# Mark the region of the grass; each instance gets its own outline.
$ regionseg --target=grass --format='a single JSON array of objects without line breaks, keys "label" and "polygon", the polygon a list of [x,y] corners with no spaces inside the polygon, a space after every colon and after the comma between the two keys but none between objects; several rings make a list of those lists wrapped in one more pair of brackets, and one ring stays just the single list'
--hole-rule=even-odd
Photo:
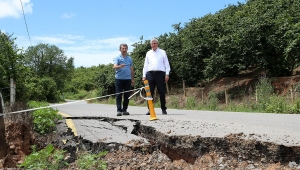
[{"label": "grass", "polygon": [[64,155],[65,151],[60,150],[53,148],[55,147],[51,144],[39,151],[36,150],[36,146],[35,145],[31,146],[31,147],[33,151],[30,155],[26,156],[24,162],[17,167],[19,167],[27,169],[60,169],[66,166],[68,166],[68,163],[64,161]]},{"label": "grass", "polygon": [[[246,94],[238,99],[229,99],[229,102],[226,104],[219,99],[217,94],[211,92],[208,97],[203,100],[195,97],[196,96],[189,96],[185,97],[181,94],[177,95],[170,95],[166,96],[167,100],[167,108],[179,109],[190,110],[200,110],[221,111],[244,112],[264,112],[269,113],[292,114],[300,114],[300,99],[295,98],[292,103],[290,96],[281,96],[273,94],[272,93],[263,91],[262,95],[255,94],[246,95]],[[106,98],[91,100],[87,101],[90,103],[96,103],[116,105],[116,101],[114,95]],[[130,99],[129,102],[129,106],[147,106],[147,101],[138,96]],[[160,108],[160,102],[158,96],[154,102],[154,108]],[[269,88],[267,87],[261,87],[264,88]]]},{"label": "grass", "polygon": [[106,162],[102,161],[101,158],[109,152],[105,151],[104,151],[97,154],[93,154],[88,152],[82,152],[78,155],[79,157],[76,161],[75,163],[77,164],[80,170],[89,169],[94,169],[105,170],[107,169]]},{"label": "grass", "polygon": [[[33,119],[33,129],[38,133],[42,135],[45,134],[49,133],[56,125],[56,121],[62,119],[62,116],[58,114],[58,110],[54,110],[53,108],[42,108],[44,109],[40,109],[33,111],[31,115]],[[37,108],[47,106],[49,106],[49,103],[43,102],[30,101],[29,103],[28,101],[28,107],[31,108]]]},{"label": "grass", "polygon": [[[31,147],[33,151],[30,155],[26,156],[24,162],[18,165],[19,168],[32,169],[47,169],[51,170],[62,169],[68,168],[70,165],[64,160],[66,151],[60,149],[56,149],[52,144],[49,144],[49,145],[39,151],[36,150],[36,146],[32,145]],[[102,161],[103,155],[104,156],[109,152],[105,151],[101,152],[97,154],[93,154],[88,152],[78,152],[77,154],[77,158],[75,162],[76,166],[81,170],[88,169],[93,169],[106,170],[107,168],[106,162]]]},{"label": "grass", "polygon": [[[17,167],[28,169],[61,169],[69,166],[69,164],[64,160],[66,151],[59,149],[55,148],[51,143],[49,145],[42,149],[38,151],[36,146],[34,145],[31,146],[32,151],[30,155],[26,156],[24,161]],[[45,135],[49,133],[56,125],[56,120],[62,119],[61,115],[57,114],[58,111],[51,108],[46,108],[33,111],[31,115],[33,119],[33,129],[41,135]],[[93,154],[85,152],[79,152],[77,158],[76,163],[80,169],[97,169],[102,170],[106,169],[106,162],[102,161],[103,156],[107,154],[107,151],[104,151],[97,154]],[[30,101],[27,104],[29,108],[36,108],[45,106],[49,106],[49,103],[43,102]],[[112,101],[112,99],[107,101]]]},{"label": "grass", "polygon": [[[294,102],[291,102],[290,96],[281,96],[273,94],[267,93],[263,94],[257,101],[257,94],[247,95],[242,96],[240,99],[230,99],[227,104],[221,101],[215,93],[211,92],[208,97],[203,100],[195,97],[196,96],[189,96],[185,97],[182,95],[172,95],[166,96],[167,100],[167,108],[177,109],[192,110],[201,110],[220,111],[243,112],[260,112],[269,113],[292,114],[300,114],[300,99],[295,99]],[[138,97],[129,100],[129,106],[147,106],[147,101]],[[116,105],[115,97],[112,96],[107,98],[99,100],[94,100],[89,103],[95,103]],[[158,96],[153,103],[155,108],[160,108],[160,102]]]},{"label": "grass", "polygon": [[[224,103],[224,99],[220,101],[220,98],[225,98],[225,92],[220,92],[216,93],[211,91],[206,98],[202,99],[197,98],[195,94],[188,96],[183,96],[183,94],[179,94],[166,96],[167,100],[167,108],[181,109],[190,110],[201,110],[222,111],[245,112],[260,112],[275,113],[279,113],[300,114],[300,99],[291,100],[289,96],[281,96],[273,94],[274,89],[272,85],[270,80],[265,75],[261,75],[258,82],[256,83],[255,88],[251,94],[247,94],[243,92],[236,91],[232,93],[237,93],[239,95],[229,94],[229,99],[228,103]],[[129,106],[147,106],[147,101],[143,99],[137,95],[133,96],[129,102]],[[90,100],[89,103],[117,104],[113,95],[108,97],[95,100]],[[89,92],[84,91],[80,91],[80,93],[72,97],[77,98],[79,96],[83,98],[89,98],[96,97],[97,93],[95,91]],[[160,108],[159,97],[155,96],[154,105],[155,108]],[[297,85],[295,90],[300,90],[299,85]],[[238,97],[238,98],[233,99],[233,96]],[[86,95],[83,97],[84,93]]]},{"label": "grass", "polygon": [[[195,96],[172,95],[166,96],[167,100],[167,108],[195,110],[229,111],[236,112],[264,112],[269,113],[292,114],[300,114],[300,99],[298,98],[291,100],[290,96],[282,96],[273,94],[273,89],[269,80],[263,77],[262,77],[257,84],[255,93],[247,95],[246,94],[238,99],[229,99],[228,103],[222,103],[219,97],[220,95],[213,92],[209,93],[208,97],[204,99],[200,99]],[[64,155],[64,151],[55,149],[52,145],[49,145],[45,148],[38,152],[36,151],[34,146],[32,147],[33,153],[25,158],[25,161],[18,167],[22,167],[26,169],[41,169],[50,168],[56,169],[69,165],[63,161]],[[80,169],[106,169],[106,163],[100,159],[108,152],[104,151],[97,154],[85,153],[79,153],[76,163]],[[41,120],[46,120],[45,116],[40,119],[35,126],[43,125],[47,125],[47,127],[43,127],[39,129],[42,133],[48,132],[52,126],[52,122],[42,121]],[[116,101],[114,96],[109,96],[111,97],[88,101],[92,103],[94,102],[115,105]],[[128,104],[131,106],[146,106],[146,100],[142,99],[142,100],[138,97],[133,97]],[[51,114],[56,115],[56,111],[54,110],[49,111],[41,110],[42,113],[36,112],[38,116]],[[39,103],[31,102],[28,107],[34,107],[47,105],[47,103]],[[84,92],[80,94],[89,94],[84,97],[95,98],[98,93],[92,92],[88,93]],[[160,108],[160,102],[157,96],[154,105],[156,108]],[[53,117],[52,120],[58,119],[57,117]]]}]

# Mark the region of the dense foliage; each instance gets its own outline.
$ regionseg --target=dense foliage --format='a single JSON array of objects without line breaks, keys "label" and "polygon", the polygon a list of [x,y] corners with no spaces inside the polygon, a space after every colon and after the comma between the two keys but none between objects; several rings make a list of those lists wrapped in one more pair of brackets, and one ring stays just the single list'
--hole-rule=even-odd
[{"label": "dense foliage", "polygon": [[29,103],[28,101],[28,106],[30,109],[37,108],[41,108],[43,109],[38,109],[32,112],[31,117],[32,115],[33,123],[33,129],[39,134],[44,135],[52,131],[55,126],[56,128],[56,121],[61,120],[62,118],[62,117],[59,113],[58,115],[58,110],[55,110],[52,108],[46,106],[49,106],[49,103],[45,102],[40,102],[30,101]]},{"label": "dense foliage", "polygon": [[[266,1],[260,0],[248,0],[246,4],[230,5],[226,8],[215,13],[206,15],[200,18],[193,18],[181,28],[181,23],[173,25],[175,33],[164,34],[158,37],[160,43],[160,47],[166,50],[172,67],[171,77],[170,80],[176,85],[181,83],[182,79],[186,81],[187,85],[194,86],[200,81],[207,80],[217,77],[232,76],[237,76],[240,71],[246,70],[250,67],[257,67],[265,69],[269,76],[288,76],[292,74],[293,69],[299,65],[300,16],[299,12],[300,6],[300,2],[296,0],[270,0]],[[141,60],[149,49],[148,40],[134,44],[135,49],[132,53],[135,62],[140,64]]]},{"label": "dense foliage", "polygon": [[24,57],[20,48],[19,50],[14,42],[16,40],[11,35],[5,34],[0,31],[0,93],[1,91],[4,98],[9,98],[9,95],[10,79],[14,79],[16,81],[20,82],[19,86],[20,88],[16,89],[17,95],[16,97],[24,99],[24,95],[19,92],[23,89],[21,87],[24,85],[25,77],[28,75],[29,69],[24,66],[24,61],[23,63]]},{"label": "dense foliage", "polygon": [[64,159],[65,158],[65,154],[64,156],[65,151],[56,149],[55,148],[52,144],[49,144],[47,147],[39,151],[37,151],[37,149],[35,145],[31,146],[32,150],[32,154],[26,156],[24,162],[19,165],[18,166],[18,167],[28,169],[60,169],[69,165],[68,164]]},{"label": "dense foliage", "polygon": [[43,44],[39,44],[35,46],[30,46],[26,51],[20,50],[14,42],[16,38],[11,38],[14,36],[0,32],[0,91],[4,97],[4,101],[9,101],[10,89],[10,80],[13,79],[16,85],[16,101],[26,101],[33,100],[40,101],[57,102],[61,100],[61,94],[67,81],[71,79],[72,73],[74,69],[73,58],[67,58],[59,48],[53,45]]},{"label": "dense foliage", "polygon": [[[196,86],[201,82],[206,82],[215,78],[237,76],[242,71],[246,70],[250,67],[265,69],[268,77],[290,76],[295,68],[299,66],[300,55],[299,51],[300,45],[300,1],[294,0],[249,0],[244,3],[239,3],[235,5],[229,5],[225,8],[213,14],[208,14],[199,18],[192,18],[189,22],[173,24],[174,32],[164,33],[157,37],[160,43],[160,48],[166,50],[171,66],[169,86],[174,87],[181,86],[184,79],[187,86]],[[18,85],[17,90],[18,98],[49,101],[58,101],[63,95],[74,96],[78,100],[92,94],[88,93],[92,91],[94,96],[114,94],[114,71],[111,64],[94,66],[90,68],[81,67],[74,69],[73,58],[67,59],[62,50],[53,45],[45,44],[40,44],[30,47],[25,51],[18,49],[11,35],[1,33],[0,42],[0,88],[8,88],[10,78],[14,78]],[[140,41],[132,44],[134,48],[130,55],[133,59],[135,70],[135,88],[142,87],[142,68],[146,53],[150,48],[150,40],[146,40],[141,36]],[[1,90],[5,96],[9,96],[8,89]]]}]

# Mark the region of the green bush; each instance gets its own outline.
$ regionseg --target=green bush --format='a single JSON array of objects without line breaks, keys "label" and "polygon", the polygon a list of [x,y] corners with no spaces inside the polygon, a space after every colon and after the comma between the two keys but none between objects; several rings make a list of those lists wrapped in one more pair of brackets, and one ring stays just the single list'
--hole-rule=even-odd
[{"label": "green bush", "polygon": [[116,104],[116,98],[114,97],[109,97],[107,102],[109,102],[106,104]]},{"label": "green bush", "polygon": [[187,97],[186,102],[186,108],[188,109],[192,109],[196,107],[196,101],[195,97]]},{"label": "green bush", "polygon": [[259,106],[261,110],[265,110],[266,106],[266,105],[269,101],[270,97],[274,91],[274,89],[272,85],[271,86],[271,81],[265,76],[264,75],[260,77],[258,82],[256,86],[256,95]]},{"label": "green bush", "polygon": [[76,161],[77,166],[78,164],[79,169],[85,170],[86,169],[93,169],[106,170],[106,162],[105,162],[101,160],[102,156],[106,155],[108,153],[107,151],[103,151],[98,154],[94,154],[84,153],[81,155],[79,157]]},{"label": "green bush", "polygon": [[22,164],[18,165],[18,167],[28,169],[60,169],[63,167],[68,165],[68,163],[64,161],[64,153],[65,151],[60,150],[56,150],[52,144],[50,144],[45,148],[37,152],[36,150],[36,146],[34,145],[30,147],[34,150],[33,151],[30,155],[26,156],[24,161]]},{"label": "green bush", "polygon": [[268,98],[268,103],[264,104],[266,105],[265,111],[269,113],[285,113],[286,111],[286,106],[288,106],[289,105],[286,99],[282,97],[278,96],[277,96],[273,95],[275,96],[270,96],[269,100]]},{"label": "green bush", "polygon": [[217,107],[219,103],[219,99],[217,98],[217,94],[214,92],[209,92],[208,99],[208,106],[209,110],[217,110]]},{"label": "green bush", "polygon": [[[33,119],[33,128],[37,133],[42,134],[40,135],[46,134],[49,132],[56,126],[55,121],[63,119],[62,118],[62,116],[58,114],[57,115],[58,111],[53,109],[54,108],[42,108],[44,109],[35,110],[31,115]],[[30,101],[28,104],[29,108],[37,108],[47,106],[49,106],[49,104],[45,102],[40,102]]]},{"label": "green bush", "polygon": [[76,100],[81,100],[87,97],[85,96],[88,96],[88,92],[84,90],[80,90],[79,93],[75,94],[74,94],[73,98]]},{"label": "green bush", "polygon": [[175,96],[170,96],[170,103],[169,101],[170,107],[177,109],[179,109],[179,99]]},{"label": "green bush", "polygon": [[25,85],[26,89],[26,94],[29,98],[31,100],[39,101],[56,102],[60,101],[60,97],[56,82],[50,77],[45,77],[41,78],[35,77],[31,77]]},{"label": "green bush", "polygon": [[287,107],[287,109],[286,113],[293,114],[300,114],[300,99],[299,99],[295,101],[294,104],[289,107]]}]

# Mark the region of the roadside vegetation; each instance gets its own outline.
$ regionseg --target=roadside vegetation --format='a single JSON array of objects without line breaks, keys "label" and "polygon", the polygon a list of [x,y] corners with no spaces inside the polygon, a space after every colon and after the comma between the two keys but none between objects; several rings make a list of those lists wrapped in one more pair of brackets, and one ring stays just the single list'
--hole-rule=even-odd
[{"label": "roadside vegetation", "polygon": [[107,168],[106,163],[100,159],[108,153],[107,151],[104,151],[97,154],[93,154],[86,152],[82,152],[79,154],[79,158],[77,159],[75,163],[78,165],[79,169],[83,170],[88,169],[93,169],[106,170]]},{"label": "roadside vegetation", "polygon": [[[39,134],[42,135],[52,132],[51,130],[52,130],[55,128],[57,120],[62,120],[62,116],[58,114],[58,110],[54,110],[53,108],[42,108],[44,109],[39,109],[32,112],[31,115],[31,116],[33,120],[33,130]],[[45,102],[40,102],[30,101],[29,103],[28,101],[28,106],[30,109],[43,107],[48,106],[49,106],[49,103]]]},{"label": "roadside vegetation", "polygon": [[[235,5],[229,5],[225,8],[213,14],[208,14],[198,18],[191,18],[188,23],[173,23],[174,32],[164,33],[157,37],[160,43],[160,47],[167,52],[171,67],[169,86],[173,88],[181,88],[184,80],[186,87],[196,87],[200,84],[204,85],[217,78],[224,77],[238,77],[240,73],[251,68],[264,69],[268,78],[274,77],[291,76],[295,68],[299,67],[300,57],[299,49],[300,43],[300,12],[300,1],[294,0],[247,0],[246,2]],[[88,67],[74,67],[74,58],[66,56],[63,50],[52,44],[39,44],[28,48],[24,50],[14,43],[16,39],[12,34],[0,32],[0,88],[5,101],[9,101],[9,86],[11,77],[16,82],[16,101],[27,101],[32,100],[37,101],[58,102],[64,99],[81,99],[91,96],[100,96],[114,93],[114,71],[111,64]],[[135,88],[143,87],[142,76],[142,68],[146,52],[151,48],[150,43],[141,36],[140,41],[132,44],[134,48],[130,55],[133,59],[135,70]],[[115,44],[117,50],[119,44]]]},{"label": "roadside vegetation", "polygon": [[18,167],[28,169],[59,169],[63,167],[68,165],[68,163],[64,161],[65,156],[64,155],[65,151],[56,149],[55,148],[52,144],[50,144],[43,149],[39,151],[38,152],[35,145],[34,145],[30,148],[32,148],[32,152],[30,155],[26,156],[24,161],[22,164],[18,165]]},{"label": "roadside vegetation", "polygon": [[[190,96],[183,97],[183,94],[168,95],[167,98],[168,98],[167,107],[175,109],[196,110],[222,111],[243,112],[269,113],[288,114],[300,114],[300,98],[294,98],[292,101],[290,96],[283,96],[277,95],[273,93],[274,89],[269,78],[261,77],[257,83],[255,93],[251,94],[242,94],[241,98],[235,99],[229,99],[228,103],[221,102],[220,97],[223,94],[212,92],[210,92],[205,100],[203,100],[192,95]],[[104,98],[100,100],[89,100],[88,103],[95,103],[110,104],[115,105],[115,98],[113,94],[112,96]],[[132,98],[129,103],[130,106],[146,106],[146,100],[144,100],[138,96]],[[160,108],[159,96],[155,98],[154,106],[157,108]],[[297,85],[294,90],[299,93],[298,87],[299,89],[300,85]],[[97,96],[88,96],[94,98]]]},{"label": "roadside vegetation", "polygon": [[[31,154],[26,156],[24,161],[18,165],[19,168],[32,169],[67,169],[71,165],[67,163],[65,159],[67,155],[66,151],[56,148],[52,144],[48,144],[45,148],[38,150],[36,145],[31,145]],[[46,136],[49,134],[54,133],[55,128],[57,121],[62,119],[62,116],[58,112],[58,111],[51,108],[44,108],[42,109],[38,109],[32,112],[31,114],[33,125],[33,129],[37,134]],[[103,151],[97,154],[90,153],[85,151],[80,151],[76,153],[77,155],[77,159],[74,164],[80,169],[93,169],[106,170],[106,163],[100,159],[107,154],[107,151]],[[49,106],[48,102],[42,102],[31,101],[27,104],[29,109],[44,107]]]},{"label": "roadside vegetation", "polygon": [[[183,97],[179,94],[168,94],[168,108],[206,110],[279,113],[300,114],[300,99],[296,98],[292,100],[287,96],[281,96],[275,93],[269,78],[288,76],[292,76],[294,71],[300,64],[300,55],[299,51],[300,43],[300,0],[246,0],[245,3],[239,3],[235,5],[230,5],[214,14],[208,14],[199,18],[192,18],[188,23],[176,23],[172,25],[174,32],[164,33],[157,37],[161,48],[166,50],[171,66],[170,80],[168,86],[177,89],[183,88],[182,82],[185,82],[186,87],[198,87],[200,83],[204,86],[215,79],[225,77],[238,77],[241,72],[246,71],[250,68],[262,69],[266,72],[266,77],[260,77],[251,94],[238,91],[240,97],[235,97],[229,93],[229,102],[224,105],[222,94],[211,91],[205,101],[192,95]],[[10,80],[13,79],[16,85],[16,101],[28,103],[29,107],[34,108],[56,102],[62,102],[66,99],[72,99],[81,100],[114,94],[115,90],[113,64],[74,68],[74,58],[66,56],[63,50],[52,44],[40,44],[23,49],[18,47],[12,34],[2,32],[0,28],[0,91],[7,105],[10,98]],[[49,166],[56,168],[67,165],[61,159],[64,152],[55,149],[50,145],[39,151],[33,150],[32,154],[27,157],[22,166],[30,168],[35,165],[37,169]],[[55,125],[55,121],[61,119],[56,110],[50,109],[41,109],[32,113],[34,130],[43,135],[50,133]],[[141,36],[140,41],[132,44],[134,48],[130,55],[133,59],[135,70],[135,83],[134,89],[143,87],[142,76],[142,68],[146,52],[150,49],[150,40],[146,40]],[[105,163],[96,165],[102,155],[87,154],[78,159],[81,167],[88,168],[86,162],[90,161],[90,165],[95,163],[95,167],[105,168]],[[99,102],[115,104],[114,96],[112,95],[106,98],[96,99],[88,102]],[[134,98],[129,103],[136,106],[146,105],[145,101]],[[36,161],[38,157],[45,158],[43,162]],[[159,102],[155,102],[155,107],[159,107]],[[119,44],[115,44],[117,50]],[[297,91],[298,87],[293,88]]]},{"label": "roadside vegetation", "polygon": [[[65,156],[66,151],[58,149],[56,149],[52,144],[48,144],[43,150],[37,151],[36,146],[34,145],[30,148],[32,148],[32,152],[30,155],[26,156],[24,162],[19,165],[18,166],[18,167],[28,169],[47,169],[51,170],[64,169],[69,169],[67,168],[71,165],[65,161],[66,154]],[[93,154],[85,152],[78,152],[78,157],[76,161],[75,162],[76,168],[77,166],[79,170],[91,169],[106,170],[106,162],[102,161],[102,157],[106,155],[108,151],[104,151],[97,154]]]}]

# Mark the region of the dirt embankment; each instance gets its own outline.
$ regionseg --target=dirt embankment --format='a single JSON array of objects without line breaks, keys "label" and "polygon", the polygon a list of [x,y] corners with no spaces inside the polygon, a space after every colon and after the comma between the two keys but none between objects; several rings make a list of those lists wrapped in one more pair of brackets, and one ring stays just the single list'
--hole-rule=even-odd
[{"label": "dirt embankment", "polygon": [[[107,162],[108,169],[194,169],[266,169],[270,170],[281,169],[300,169],[300,146],[289,147],[272,143],[244,139],[242,134],[231,134],[223,138],[218,138],[210,137],[204,138],[200,136],[170,136],[161,132],[153,127],[143,126],[137,121],[131,133],[137,135],[146,139],[150,143],[145,143],[142,141],[130,141],[126,144],[112,143],[107,143],[100,141],[96,143],[74,136],[71,130],[66,127],[65,120],[58,122],[56,131],[46,136],[39,136],[33,132],[30,118],[28,114],[5,117],[7,148],[8,153],[6,157],[0,160],[0,168],[16,168],[31,151],[30,146],[35,145],[42,148],[51,143],[57,147],[67,151],[66,159],[72,164],[64,169],[77,169],[78,167],[75,162],[78,151],[88,151],[92,153],[97,153],[105,150],[110,152],[102,159]],[[257,72],[251,76],[241,76],[237,78],[227,78],[217,79],[206,85],[203,90],[206,97],[210,91],[221,92],[228,90],[233,92],[237,90],[243,90],[247,93],[251,93],[257,82],[261,72]],[[276,93],[283,95],[289,94],[289,90],[299,84],[300,78],[299,74],[289,77],[282,77],[271,79],[273,85],[275,89]],[[201,97],[201,88],[189,88],[188,93],[192,95],[198,95]],[[118,121],[118,119],[105,118],[103,121]]]},{"label": "dirt embankment", "polygon": [[15,168],[17,164],[21,164],[23,159],[24,161],[25,156],[30,154],[30,146],[35,144],[35,137],[32,130],[31,124],[31,120],[28,113],[27,114],[13,115],[9,115],[5,116],[5,128],[6,134],[7,152],[7,156],[3,159],[0,160],[0,168]]},{"label": "dirt embankment", "polygon": [[285,77],[267,77],[264,70],[260,69],[253,69],[241,74],[237,77],[231,77],[217,78],[207,83],[198,84],[201,87],[190,87],[186,89],[186,96],[193,96],[199,99],[206,98],[208,97],[210,92],[214,92],[217,93],[221,103],[225,101],[225,91],[227,91],[233,99],[239,99],[247,95],[253,95],[255,91],[255,88],[260,78],[268,78],[271,82],[271,83],[274,88],[274,93],[280,95],[290,95],[292,90],[298,90],[296,89],[300,84],[300,77],[299,73],[300,67],[294,71],[294,75]]}]

